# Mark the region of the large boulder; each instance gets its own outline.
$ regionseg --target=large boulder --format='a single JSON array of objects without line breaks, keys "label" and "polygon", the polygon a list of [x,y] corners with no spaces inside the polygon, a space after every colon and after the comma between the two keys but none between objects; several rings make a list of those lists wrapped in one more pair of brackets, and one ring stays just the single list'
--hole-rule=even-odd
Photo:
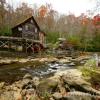
[{"label": "large boulder", "polygon": [[37,87],[39,94],[44,97],[46,95],[50,95],[55,92],[58,84],[58,82],[54,80],[50,79],[46,79],[42,81],[41,81]]}]

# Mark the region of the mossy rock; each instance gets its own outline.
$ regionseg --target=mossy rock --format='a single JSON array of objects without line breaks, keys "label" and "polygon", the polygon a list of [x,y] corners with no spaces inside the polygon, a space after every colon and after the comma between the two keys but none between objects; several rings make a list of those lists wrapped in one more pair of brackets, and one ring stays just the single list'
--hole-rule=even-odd
[{"label": "mossy rock", "polygon": [[54,91],[55,93],[58,83],[58,82],[50,79],[46,79],[46,80],[41,81],[39,85],[37,87],[38,90],[40,95],[43,96],[48,96],[46,95],[50,96]]}]

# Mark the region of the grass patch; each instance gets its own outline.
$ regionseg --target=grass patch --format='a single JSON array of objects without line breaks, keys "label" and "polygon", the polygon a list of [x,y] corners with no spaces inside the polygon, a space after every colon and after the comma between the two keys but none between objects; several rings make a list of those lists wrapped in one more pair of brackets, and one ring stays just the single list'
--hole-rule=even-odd
[{"label": "grass patch", "polygon": [[96,67],[96,61],[92,59],[88,61],[87,61],[85,65],[78,68],[81,70],[83,77],[93,84],[98,83],[100,83],[100,68],[98,67]]}]

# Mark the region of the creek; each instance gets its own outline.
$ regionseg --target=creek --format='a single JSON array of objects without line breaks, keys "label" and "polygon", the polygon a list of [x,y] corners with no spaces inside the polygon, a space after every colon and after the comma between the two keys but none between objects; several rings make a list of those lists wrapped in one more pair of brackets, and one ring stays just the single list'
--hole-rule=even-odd
[{"label": "creek", "polygon": [[32,63],[34,62],[21,63],[17,63],[19,62],[15,63],[2,65],[0,67],[0,82],[5,81],[3,82],[10,83],[11,83],[18,80],[22,79],[23,76],[27,73],[31,74],[33,76],[37,76],[41,78],[46,78],[51,76],[56,72],[59,70],[64,70],[73,68],[77,68],[75,67],[81,64],[83,64],[87,61],[85,60],[81,61],[80,63],[75,61],[70,61],[69,63],[67,62],[68,63],[54,62],[48,62],[42,63],[38,62]]}]

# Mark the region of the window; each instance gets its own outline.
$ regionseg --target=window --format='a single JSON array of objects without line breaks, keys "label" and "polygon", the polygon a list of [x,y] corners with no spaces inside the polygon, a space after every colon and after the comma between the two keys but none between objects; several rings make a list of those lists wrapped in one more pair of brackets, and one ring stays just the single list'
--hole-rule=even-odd
[{"label": "window", "polygon": [[18,27],[18,31],[22,31],[22,27]]},{"label": "window", "polygon": [[35,33],[37,33],[37,28],[35,28]]},{"label": "window", "polygon": [[33,23],[33,20],[31,20],[31,23]]},{"label": "window", "polygon": [[28,30],[28,25],[25,25],[25,30]]}]

